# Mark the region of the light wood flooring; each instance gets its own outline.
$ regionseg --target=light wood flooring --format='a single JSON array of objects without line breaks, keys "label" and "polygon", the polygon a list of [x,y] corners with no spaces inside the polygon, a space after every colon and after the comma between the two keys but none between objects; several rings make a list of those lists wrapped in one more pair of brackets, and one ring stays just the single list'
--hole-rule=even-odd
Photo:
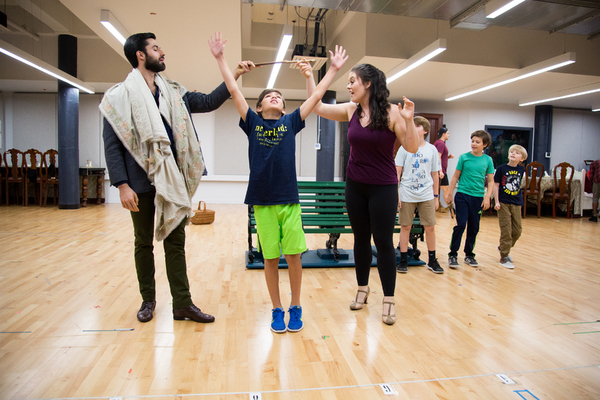
[{"label": "light wood flooring", "polygon": [[[0,399],[150,398],[155,399],[340,399],[600,399],[600,251],[600,224],[581,219],[527,217],[523,222],[523,236],[512,253],[516,270],[506,270],[498,264],[499,225],[495,216],[484,215],[476,249],[480,269],[463,265],[457,270],[448,270],[446,256],[453,224],[449,214],[437,214],[438,257],[446,273],[437,276],[425,267],[410,267],[406,275],[397,274],[396,304],[397,322],[393,327],[381,323],[381,286],[375,267],[371,272],[369,304],[360,312],[348,309],[357,289],[353,268],[304,269],[302,291],[305,329],[298,333],[274,334],[269,330],[271,306],[262,270],[245,270],[246,205],[207,205],[217,213],[213,225],[187,227],[188,269],[194,303],[217,318],[214,324],[173,321],[161,243],[156,244],[158,305],[153,321],[143,324],[135,318],[141,302],[134,270],[132,228],[129,213],[115,203],[74,210],[13,206],[0,206]],[[289,304],[289,284],[285,270],[280,275],[284,306]],[[325,236],[307,235],[310,249],[324,247]],[[340,248],[352,249],[352,235],[342,235]],[[504,384],[497,374],[504,374],[516,384]],[[398,394],[385,395],[383,384]],[[418,243],[427,260],[425,243]]]}]

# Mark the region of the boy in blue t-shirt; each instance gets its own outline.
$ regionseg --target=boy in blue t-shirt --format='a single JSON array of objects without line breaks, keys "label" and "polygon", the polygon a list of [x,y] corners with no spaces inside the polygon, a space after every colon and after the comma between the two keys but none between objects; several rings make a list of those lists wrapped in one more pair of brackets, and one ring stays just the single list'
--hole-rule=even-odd
[{"label": "boy in blue t-shirt", "polygon": [[498,166],[494,176],[494,197],[496,201],[495,209],[497,210],[501,232],[500,241],[498,249],[500,253],[500,265],[509,269],[514,269],[512,262],[512,258],[509,254],[511,249],[522,234],[521,217],[521,208],[523,204],[523,197],[521,191],[521,184],[522,178],[525,172],[525,167],[520,163],[527,158],[527,151],[521,145],[512,145],[509,149],[509,163]]},{"label": "boy in blue t-shirt", "polygon": [[[484,149],[491,144],[491,135],[482,129],[471,133],[471,152],[460,155],[455,172],[450,185],[450,189],[445,199],[446,203],[450,205],[455,186],[459,182],[457,192],[454,198],[454,205],[456,209],[456,218],[457,224],[454,228],[450,248],[448,263],[450,268],[456,269],[459,265],[457,259],[463,233],[466,227],[467,232],[464,250],[465,254],[464,262],[473,267],[480,266],[475,259],[474,247],[479,227],[482,210],[487,210],[490,206],[490,200],[494,184],[493,180],[494,168],[492,158],[483,153]],[[484,186],[487,178],[487,190]]]},{"label": "boy in blue t-shirt", "polygon": [[[343,48],[336,46],[335,54],[330,51],[331,65],[326,74],[310,97],[293,113],[286,115],[284,98],[278,90],[266,89],[261,93],[257,102],[256,113],[251,110],[228,67],[223,53],[226,41],[221,39],[221,32],[208,40],[211,52],[216,59],[225,82],[241,118],[240,126],[248,136],[249,148],[250,176],[245,203],[254,206],[257,230],[264,259],[265,275],[268,290],[273,305],[271,329],[275,333],[298,332],[303,328],[302,311],[300,304],[300,295],[302,275],[301,254],[307,249],[302,225],[295,165],[295,135],[305,126],[304,121],[322,97],[338,71],[348,58]],[[292,296],[289,311],[290,317],[287,327],[284,320],[285,313],[282,307],[279,290],[279,277],[278,266],[280,255],[280,247],[287,261]],[[309,63],[304,61],[299,63],[301,73],[308,79],[313,77]],[[242,62],[239,67],[250,70],[255,67],[252,62]]]}]

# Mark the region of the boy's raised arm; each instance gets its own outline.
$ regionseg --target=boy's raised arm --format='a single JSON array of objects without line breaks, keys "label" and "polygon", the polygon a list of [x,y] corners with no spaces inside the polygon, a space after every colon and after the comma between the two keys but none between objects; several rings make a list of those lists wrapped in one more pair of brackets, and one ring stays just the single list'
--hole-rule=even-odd
[{"label": "boy's raised arm", "polygon": [[[341,68],[347,59],[346,52],[341,46],[336,45],[335,50],[335,54],[329,51],[331,58],[331,65],[326,74],[309,96],[307,100],[301,105],[300,110],[301,117],[304,121],[321,100],[326,91],[332,82],[335,75]],[[301,68],[301,72],[308,80],[312,80],[312,72],[310,68]],[[310,81],[306,84],[310,85]],[[310,86],[309,85],[309,93],[310,91]]]},{"label": "boy's raised arm", "polygon": [[[211,37],[208,42],[211,52],[216,59],[225,83],[234,101],[234,103],[242,119],[245,120],[249,107],[248,103],[239,89],[234,76],[228,67],[224,55],[224,49],[226,40],[222,40],[220,31],[219,33],[215,33],[215,37]],[[252,69],[255,65],[251,62],[243,62],[243,65],[239,65],[238,68]]]}]

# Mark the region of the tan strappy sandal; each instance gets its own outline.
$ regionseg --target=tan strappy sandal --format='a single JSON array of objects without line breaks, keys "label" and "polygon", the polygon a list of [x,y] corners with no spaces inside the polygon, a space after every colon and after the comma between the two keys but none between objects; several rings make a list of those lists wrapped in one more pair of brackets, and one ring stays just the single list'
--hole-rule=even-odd
[{"label": "tan strappy sandal", "polygon": [[385,324],[389,325],[393,325],[396,321],[396,319],[395,308],[393,314],[391,314],[392,306],[396,306],[394,301],[385,301],[384,299],[383,304],[385,307],[385,304],[389,304],[388,313],[382,313],[382,320]]},{"label": "tan strappy sandal", "polygon": [[[367,285],[367,290],[365,291],[361,289],[358,289],[357,292],[355,299],[351,304],[350,307],[351,310],[359,310],[363,308],[364,304],[366,304],[370,291],[370,289]],[[358,301],[360,293],[364,293],[365,295],[364,300],[365,301],[361,302]]]}]

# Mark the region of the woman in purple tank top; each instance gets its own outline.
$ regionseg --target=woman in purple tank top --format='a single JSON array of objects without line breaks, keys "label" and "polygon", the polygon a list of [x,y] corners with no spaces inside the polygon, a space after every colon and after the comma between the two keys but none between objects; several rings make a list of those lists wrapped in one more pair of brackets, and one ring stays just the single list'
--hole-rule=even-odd
[{"label": "woman in purple tank top", "polygon": [[[389,94],[384,73],[370,64],[361,64],[352,68],[349,75],[347,87],[351,96],[351,102],[336,104],[324,104],[320,102],[313,110],[318,115],[331,120],[340,121],[350,121],[348,128],[348,139],[350,146],[350,155],[346,172],[346,200],[348,213],[354,236],[354,256],[358,288],[356,297],[349,307],[353,310],[361,310],[366,303],[370,292],[368,284],[372,259],[371,236],[377,249],[377,266],[384,294],[382,319],[385,324],[392,325],[396,321],[394,296],[396,276],[396,256],[393,241],[393,233],[398,203],[398,180],[394,160],[395,141],[397,141],[408,151],[414,153],[418,150],[418,136],[413,121],[414,103],[404,97],[404,107],[400,104],[390,104],[388,100]],[[315,86],[314,79],[307,79],[309,97]]]}]

